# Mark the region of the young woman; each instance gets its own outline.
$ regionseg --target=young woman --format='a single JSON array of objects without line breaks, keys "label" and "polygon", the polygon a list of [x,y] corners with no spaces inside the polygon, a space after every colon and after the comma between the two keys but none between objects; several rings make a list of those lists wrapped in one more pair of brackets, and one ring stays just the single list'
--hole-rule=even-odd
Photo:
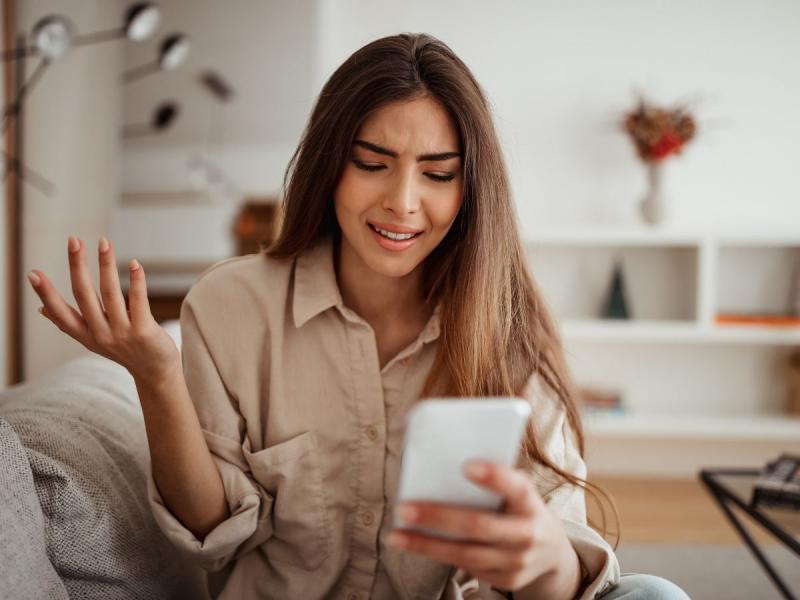
[{"label": "young woman", "polygon": [[[502,155],[486,99],[470,71],[447,46],[430,36],[402,34],[371,42],[347,59],[324,86],[285,177],[282,228],[278,241],[265,252],[224,260],[207,269],[187,294],[181,310],[182,349],[180,353],[149,312],[143,267],[132,260],[128,311],[118,281],[113,250],[104,237],[99,243],[100,296],[93,289],[81,241],[70,237],[69,258],[73,292],[80,311],[69,306],[39,270],[31,279],[44,304],[42,313],[87,348],[122,364],[132,373],[140,396],[152,459],[149,498],[156,520],[174,545],[208,570],[211,595],[222,598],[420,598],[571,598],[621,597],[634,590],[662,598],[686,598],[679,588],[656,576],[621,575],[613,549],[586,523],[583,436],[573,392],[554,325],[527,269]],[[406,413],[421,396],[521,396],[532,404],[532,416],[516,470],[477,461],[466,468],[473,481],[505,497],[501,513],[424,502],[394,507]],[[471,538],[465,543],[391,530],[393,511],[402,511],[404,518]]]}]

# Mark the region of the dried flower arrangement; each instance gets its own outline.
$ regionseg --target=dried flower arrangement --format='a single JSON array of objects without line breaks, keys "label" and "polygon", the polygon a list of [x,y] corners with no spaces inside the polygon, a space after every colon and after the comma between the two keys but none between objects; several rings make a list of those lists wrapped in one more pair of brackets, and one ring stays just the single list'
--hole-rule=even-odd
[{"label": "dried flower arrangement", "polygon": [[621,124],[624,131],[628,133],[635,145],[638,156],[646,163],[652,163],[661,161],[673,154],[680,154],[683,146],[695,136],[696,130],[695,120],[684,106],[679,106],[672,108],[659,107],[648,103],[644,98],[640,96],[637,108],[625,114]]},{"label": "dried flower arrangement", "polygon": [[674,154],[680,154],[687,143],[695,137],[697,127],[694,119],[686,107],[681,105],[671,108],[661,107],[648,103],[640,93],[637,107],[633,110],[625,113],[620,122],[620,127],[627,133],[634,144],[637,154],[647,168],[648,190],[640,202],[639,207],[644,221],[654,225],[663,222],[670,208],[662,189],[663,165],[666,158]]}]

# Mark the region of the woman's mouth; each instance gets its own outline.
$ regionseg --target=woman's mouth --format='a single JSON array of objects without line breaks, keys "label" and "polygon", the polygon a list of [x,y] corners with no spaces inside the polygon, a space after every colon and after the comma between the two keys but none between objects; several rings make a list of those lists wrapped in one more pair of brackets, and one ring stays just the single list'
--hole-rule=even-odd
[{"label": "woman's mouth", "polygon": [[419,236],[423,233],[422,231],[414,232],[399,232],[386,229],[370,223],[367,224],[373,236],[381,247],[390,251],[401,251],[406,249],[414,244]]}]

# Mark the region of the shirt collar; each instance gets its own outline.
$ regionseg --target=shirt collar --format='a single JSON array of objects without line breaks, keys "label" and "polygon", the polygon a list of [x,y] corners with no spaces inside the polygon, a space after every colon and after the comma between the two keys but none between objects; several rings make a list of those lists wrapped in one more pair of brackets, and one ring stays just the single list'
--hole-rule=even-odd
[{"label": "shirt collar", "polygon": [[293,307],[293,318],[296,327],[300,327],[313,317],[329,308],[343,305],[335,274],[333,259],[333,243],[329,236],[321,239],[313,246],[305,250],[296,258],[294,273]]},{"label": "shirt collar", "polygon": [[[344,313],[344,308],[334,269],[333,240],[328,236],[322,238],[313,246],[305,250],[297,257],[294,268],[293,313],[294,324],[298,328],[317,315],[332,307],[337,307]],[[435,307],[429,320],[418,338],[419,344],[431,342],[439,337],[440,325],[441,301]]]},{"label": "shirt collar", "polygon": [[435,340],[439,337],[440,331],[440,315],[442,307],[441,301],[439,301],[434,308],[434,310],[426,325],[420,335],[419,339],[421,343],[427,343]]}]

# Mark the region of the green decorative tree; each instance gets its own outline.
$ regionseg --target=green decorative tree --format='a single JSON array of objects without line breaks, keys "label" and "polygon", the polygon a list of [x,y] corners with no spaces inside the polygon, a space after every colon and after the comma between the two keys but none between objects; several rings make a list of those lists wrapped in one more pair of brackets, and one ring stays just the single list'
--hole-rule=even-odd
[{"label": "green decorative tree", "polygon": [[625,287],[621,261],[616,259],[609,292],[603,316],[609,319],[629,319],[630,316],[627,304]]}]

